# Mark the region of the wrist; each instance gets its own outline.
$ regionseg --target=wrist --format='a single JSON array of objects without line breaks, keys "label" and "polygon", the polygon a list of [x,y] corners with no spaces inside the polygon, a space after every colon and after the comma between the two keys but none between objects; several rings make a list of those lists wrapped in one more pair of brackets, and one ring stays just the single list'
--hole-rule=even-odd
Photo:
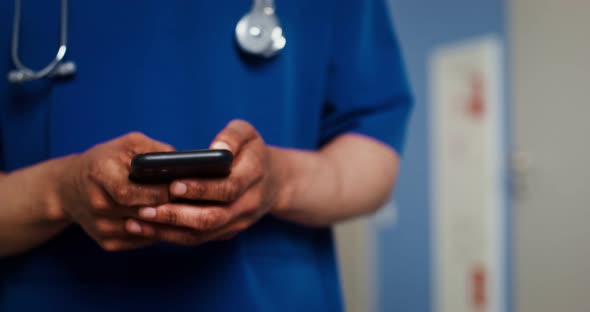
[{"label": "wrist", "polygon": [[72,171],[71,164],[76,163],[79,155],[71,155],[53,160],[47,163],[46,173],[40,182],[45,186],[41,188],[44,190],[42,198],[43,202],[40,206],[43,210],[41,214],[44,221],[49,222],[58,222],[69,223],[70,219],[65,209],[72,201],[69,195],[79,191],[75,186],[76,181],[71,181],[75,175]]},{"label": "wrist", "polygon": [[[317,201],[324,201],[328,198],[332,198],[337,197],[337,183],[336,170],[331,161],[324,155],[318,152],[304,151],[292,149],[271,148],[271,155],[278,181],[279,188],[277,204],[271,209],[271,213],[280,218],[295,221],[308,214],[310,207],[314,207]],[[320,193],[317,189],[321,189]]]},{"label": "wrist", "polygon": [[296,181],[294,165],[290,156],[288,150],[275,147],[269,147],[269,153],[271,168],[273,175],[272,183],[278,186],[277,190],[275,203],[271,208],[271,213],[278,214],[289,209],[292,205],[293,197]]}]

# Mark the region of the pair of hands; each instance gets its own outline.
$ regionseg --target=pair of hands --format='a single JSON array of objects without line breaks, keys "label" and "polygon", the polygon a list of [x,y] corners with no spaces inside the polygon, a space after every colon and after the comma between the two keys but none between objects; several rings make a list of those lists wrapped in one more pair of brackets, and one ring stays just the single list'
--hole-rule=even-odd
[{"label": "pair of hands", "polygon": [[[231,121],[216,137],[210,147],[228,149],[235,155],[231,175],[223,179],[186,179],[174,181],[169,185],[142,185],[129,182],[128,177],[131,160],[135,155],[148,152],[173,151],[173,147],[149,138],[139,133],[132,133],[97,146],[74,158],[69,165],[59,194],[63,201],[63,213],[69,221],[76,223],[105,250],[115,251],[139,248],[161,241],[184,245],[197,245],[208,241],[228,239],[247,228],[278,204],[283,183],[271,150],[252,126],[247,121]],[[207,201],[216,203],[198,206],[170,202],[175,198]]]}]

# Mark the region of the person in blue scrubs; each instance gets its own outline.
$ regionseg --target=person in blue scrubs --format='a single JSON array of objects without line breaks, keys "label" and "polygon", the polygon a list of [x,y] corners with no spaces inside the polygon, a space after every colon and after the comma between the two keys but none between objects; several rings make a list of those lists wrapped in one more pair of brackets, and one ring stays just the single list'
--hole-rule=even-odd
[{"label": "person in blue scrubs", "polygon": [[[272,60],[252,62],[237,51],[233,36],[236,23],[250,8],[250,1],[101,1],[72,1],[70,5],[68,58],[77,62],[78,74],[71,79],[47,79],[20,84],[0,83],[0,311],[336,311],[343,310],[331,226],[339,221],[374,212],[388,200],[396,178],[411,101],[402,59],[384,0],[275,1],[287,42],[285,49]],[[137,153],[208,148],[226,148],[236,155],[230,177],[213,180],[195,178],[175,181],[168,185],[140,185],[127,181],[130,159]],[[59,6],[57,1],[23,0],[20,46],[21,60],[33,68],[43,67],[55,54],[58,35]],[[0,73],[11,70],[10,42],[13,1],[0,1]],[[214,200],[219,204],[190,205],[170,202],[174,198]]]}]

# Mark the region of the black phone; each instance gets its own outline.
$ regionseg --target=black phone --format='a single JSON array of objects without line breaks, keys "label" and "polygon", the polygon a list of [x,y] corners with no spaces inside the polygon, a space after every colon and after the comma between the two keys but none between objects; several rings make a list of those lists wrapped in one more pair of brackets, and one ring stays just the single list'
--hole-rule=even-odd
[{"label": "black phone", "polygon": [[132,159],[129,177],[132,182],[153,184],[164,183],[169,183],[176,179],[189,178],[215,178],[229,176],[233,160],[233,154],[227,150],[191,150],[187,151],[164,152],[139,154]]}]

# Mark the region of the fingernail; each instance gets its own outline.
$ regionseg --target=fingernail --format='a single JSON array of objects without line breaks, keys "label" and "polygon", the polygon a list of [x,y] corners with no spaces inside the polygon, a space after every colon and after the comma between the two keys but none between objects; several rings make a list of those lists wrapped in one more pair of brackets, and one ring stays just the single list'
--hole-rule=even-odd
[{"label": "fingernail", "polygon": [[127,230],[132,233],[137,234],[141,234],[142,231],[141,228],[140,224],[136,221],[132,219],[129,219],[127,223]]},{"label": "fingernail", "polygon": [[155,218],[157,212],[155,208],[149,207],[144,208],[140,209],[139,214],[142,218],[149,219]]},{"label": "fingernail", "polygon": [[231,150],[230,146],[226,143],[222,141],[216,141],[218,142],[214,142],[211,146],[211,149],[220,149],[227,150],[231,151]]},{"label": "fingernail", "polygon": [[187,192],[187,187],[185,183],[179,182],[175,182],[172,189],[173,194],[178,196],[183,195]]}]

